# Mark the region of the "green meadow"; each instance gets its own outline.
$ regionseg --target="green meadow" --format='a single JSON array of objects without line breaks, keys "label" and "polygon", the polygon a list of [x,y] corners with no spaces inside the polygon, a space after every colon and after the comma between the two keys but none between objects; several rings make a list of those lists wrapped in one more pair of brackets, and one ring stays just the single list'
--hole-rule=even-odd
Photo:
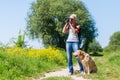
[{"label": "green meadow", "polygon": [[[33,78],[38,78],[44,76],[44,73],[57,70],[61,68],[67,67],[67,63],[66,54],[64,50],[59,49],[55,49],[50,47],[51,48],[43,49],[45,50],[28,49],[10,48],[0,48],[0,80],[31,80]],[[119,67],[120,61],[120,51],[114,51],[110,52],[103,52],[96,54],[91,54],[91,55],[94,59],[98,68],[98,72],[93,74],[87,75],[82,75],[78,72],[74,74],[78,76],[83,76],[83,78],[85,78],[95,80],[119,80],[120,78],[119,74],[120,76],[119,70],[120,72],[120,65]],[[68,77],[51,77],[43,80],[70,80],[70,78]],[[56,59],[51,60],[50,59],[52,58],[48,57],[42,56],[43,57],[37,55],[39,54],[40,55],[42,54],[43,56],[43,53],[46,54],[50,54],[47,56],[51,56],[51,54],[53,59],[54,58]],[[31,57],[32,56],[28,56],[31,52],[36,53],[37,57],[35,55]],[[51,49],[51,52],[55,53],[57,55],[53,55],[50,52]],[[11,50],[11,52],[10,53],[7,51]],[[58,57],[61,57],[57,59],[55,58]],[[56,56],[56,57],[54,57],[52,56]],[[76,63],[75,60],[74,63]]]},{"label": "green meadow", "polygon": [[84,76],[85,77],[89,78],[93,80],[120,80],[120,75],[119,77],[120,73],[119,70],[120,72],[120,64],[119,66],[120,62],[120,51],[114,51],[112,52],[106,52],[100,53],[104,56],[98,56],[100,55],[96,56],[95,57],[95,61],[97,65],[98,69],[98,72],[97,73]]},{"label": "green meadow", "polygon": [[26,49],[15,47],[13,48],[0,48],[0,80],[30,80],[30,79],[39,77],[44,75],[44,73],[52,71],[54,71],[61,68],[66,67],[66,57],[65,52],[61,50],[61,52],[59,49],[51,48],[51,47],[44,49]]}]

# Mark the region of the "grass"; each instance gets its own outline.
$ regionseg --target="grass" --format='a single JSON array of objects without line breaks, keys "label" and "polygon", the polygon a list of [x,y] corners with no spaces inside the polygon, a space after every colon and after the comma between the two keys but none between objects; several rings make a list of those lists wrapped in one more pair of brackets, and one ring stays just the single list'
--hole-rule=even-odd
[{"label": "grass", "polygon": [[105,52],[101,53],[104,55],[102,56],[94,56],[96,64],[98,68],[98,72],[93,74],[87,75],[82,76],[85,78],[88,78],[94,80],[120,80],[120,75],[119,77],[120,73],[119,70],[120,72],[120,65],[119,67],[120,63],[120,51],[116,51],[118,52],[111,52],[109,53]]},{"label": "grass", "polygon": [[[10,50],[7,52],[7,49],[0,49],[0,80],[28,80],[32,78],[35,78],[43,76],[44,73],[57,70],[58,69],[65,67],[67,67],[67,62],[63,62],[66,60],[66,53],[62,50],[58,50],[50,48],[50,49],[47,49],[41,53],[41,51],[39,50],[31,50],[27,49],[27,51],[25,49],[25,51],[21,49],[15,49],[17,48]],[[98,68],[98,72],[93,74],[87,75],[80,75],[78,71],[77,70],[75,74],[78,76],[83,76],[83,78],[86,78],[94,80],[120,80],[120,65],[120,51],[115,51],[117,52],[105,52],[97,54],[93,54],[90,56],[94,57],[95,62]],[[50,77],[43,80],[73,80],[67,77]],[[21,55],[21,53],[24,54],[24,53],[27,54],[27,52],[33,53],[38,53],[39,51],[41,57],[31,57],[23,55]],[[49,54],[48,57],[44,57],[44,54]],[[54,55],[50,53],[50,50],[54,53]],[[74,64],[76,60],[73,58]],[[8,52],[10,52],[10,56],[8,53]],[[14,53],[14,55],[12,54],[11,56],[11,53]],[[34,56],[34,54],[31,55]],[[57,56],[59,58],[56,58]],[[55,55],[56,57],[54,57]],[[50,56],[52,57],[49,57]],[[59,57],[60,56],[62,57]],[[58,63],[59,62],[61,63]]]},{"label": "grass", "polygon": [[[56,55],[54,55],[53,56],[62,56],[56,59],[53,59],[56,61],[51,60],[50,62],[48,58],[48,61],[47,58],[43,57],[45,58],[41,57],[30,57],[25,55],[21,55],[20,52],[22,52],[23,53],[28,51],[29,53],[29,50],[25,51],[21,50],[23,49],[17,49],[16,51],[16,48],[11,50],[16,53],[12,54],[9,55],[7,52],[7,49],[0,49],[0,80],[29,80],[30,78],[43,76],[43,74],[47,72],[54,71],[57,69],[58,69],[62,68],[66,66],[66,63],[62,61],[66,59],[64,58],[63,58],[65,53],[64,52],[62,53],[57,53],[58,51],[51,49],[51,51],[55,52],[56,52],[56,53]],[[49,54],[49,56],[52,56],[52,55],[52,54],[47,53],[50,52],[50,51],[46,49],[45,51],[47,52],[45,53],[44,54]],[[30,53],[35,52],[37,51],[33,51]],[[44,55],[42,54],[44,53],[40,53],[40,54]],[[56,62],[58,61],[61,63]],[[44,60],[45,59],[47,60]]]}]

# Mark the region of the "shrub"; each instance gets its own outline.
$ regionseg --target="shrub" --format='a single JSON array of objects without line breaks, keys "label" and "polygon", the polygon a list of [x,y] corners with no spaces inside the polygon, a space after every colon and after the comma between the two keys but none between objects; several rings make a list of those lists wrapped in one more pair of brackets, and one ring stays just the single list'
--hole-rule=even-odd
[{"label": "shrub", "polygon": [[66,64],[66,60],[64,56],[66,54],[61,53],[61,51],[57,49],[51,47],[42,49],[25,49],[18,47],[12,47],[10,48],[4,49],[0,49],[0,66],[1,64],[0,69],[0,80],[22,80],[26,78],[27,77],[31,77],[38,74],[38,73],[41,74],[44,72],[45,72],[58,68],[62,67]]}]

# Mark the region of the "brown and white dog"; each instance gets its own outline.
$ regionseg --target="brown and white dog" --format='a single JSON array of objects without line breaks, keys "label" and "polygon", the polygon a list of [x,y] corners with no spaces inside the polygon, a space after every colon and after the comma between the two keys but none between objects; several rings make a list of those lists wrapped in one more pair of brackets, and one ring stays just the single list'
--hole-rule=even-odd
[{"label": "brown and white dog", "polygon": [[97,68],[95,63],[91,57],[90,56],[90,55],[81,50],[77,50],[76,53],[75,51],[73,55],[75,56],[79,56],[78,57],[80,60],[83,66],[84,71],[84,75],[86,72],[88,74],[92,73],[96,73],[97,72]]}]

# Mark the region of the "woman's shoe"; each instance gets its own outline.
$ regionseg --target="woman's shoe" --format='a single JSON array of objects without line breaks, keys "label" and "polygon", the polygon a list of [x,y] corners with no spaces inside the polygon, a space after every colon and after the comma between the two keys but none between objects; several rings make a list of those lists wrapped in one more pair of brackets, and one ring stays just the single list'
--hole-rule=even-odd
[{"label": "woman's shoe", "polygon": [[73,75],[73,73],[69,72],[69,75]]}]

